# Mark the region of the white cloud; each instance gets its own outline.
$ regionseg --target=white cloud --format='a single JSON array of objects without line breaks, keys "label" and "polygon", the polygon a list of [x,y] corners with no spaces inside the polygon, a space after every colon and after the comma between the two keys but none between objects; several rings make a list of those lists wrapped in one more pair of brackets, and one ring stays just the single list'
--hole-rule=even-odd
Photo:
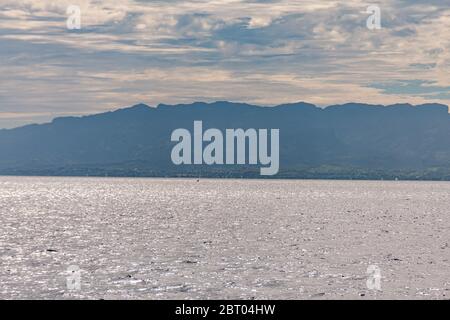
[{"label": "white cloud", "polygon": [[[375,88],[371,84],[407,80],[433,81],[430,87],[450,88],[450,6],[438,1],[380,0],[383,29],[374,31],[366,29],[368,3],[361,0],[339,1],[294,1],[286,0],[263,2],[238,0],[188,1],[76,0],[82,11],[82,31],[72,33],[66,29],[66,9],[74,0],[1,0],[0,7],[0,117],[11,119],[19,104],[21,117],[28,111],[30,119],[39,109],[39,117],[76,113],[89,113],[142,101],[154,104],[161,102],[175,103],[196,100],[236,100],[267,104],[302,100],[323,105],[353,101],[373,103],[390,103],[402,101],[417,103],[429,101],[432,94],[394,94]],[[17,96],[16,87],[28,87],[27,91]],[[444,95],[438,102],[450,104]]]}]

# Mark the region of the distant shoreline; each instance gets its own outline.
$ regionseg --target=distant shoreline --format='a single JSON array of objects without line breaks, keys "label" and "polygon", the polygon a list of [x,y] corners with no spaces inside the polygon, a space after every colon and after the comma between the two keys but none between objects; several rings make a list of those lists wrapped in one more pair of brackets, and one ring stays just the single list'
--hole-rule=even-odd
[{"label": "distant shoreline", "polygon": [[273,176],[263,177],[265,176],[249,176],[245,177],[233,176],[206,176],[184,175],[93,175],[60,175],[52,174],[54,175],[30,174],[12,174],[0,173],[0,179],[3,177],[10,177],[25,178],[29,177],[36,178],[85,178],[128,179],[166,179],[175,180],[179,179],[184,180],[254,180],[292,181],[294,180],[309,181],[369,181],[380,182],[384,181],[389,182],[450,182],[450,179],[429,178],[425,179],[415,178],[368,178],[362,177],[358,178],[344,177],[299,177],[291,176],[287,177]]}]

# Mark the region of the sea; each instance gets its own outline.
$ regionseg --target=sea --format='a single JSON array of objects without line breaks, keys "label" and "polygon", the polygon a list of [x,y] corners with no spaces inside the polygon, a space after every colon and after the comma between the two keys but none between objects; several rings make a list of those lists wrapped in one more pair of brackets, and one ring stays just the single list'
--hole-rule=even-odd
[{"label": "sea", "polygon": [[0,177],[0,299],[414,299],[450,299],[450,182],[290,180],[112,178],[69,177]]}]

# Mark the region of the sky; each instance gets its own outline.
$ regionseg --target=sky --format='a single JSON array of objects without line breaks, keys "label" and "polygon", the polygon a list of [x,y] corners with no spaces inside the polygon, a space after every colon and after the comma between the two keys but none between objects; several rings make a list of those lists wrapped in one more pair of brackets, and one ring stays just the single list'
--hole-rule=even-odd
[{"label": "sky", "polygon": [[[0,128],[9,128],[30,123],[46,122],[57,116],[92,114],[141,103],[155,106],[161,103],[169,104],[224,100],[269,106],[289,102],[305,101],[321,106],[351,102],[360,102],[377,104],[410,103],[415,104],[435,102],[450,105],[450,0],[382,0],[371,2],[356,0],[339,1],[327,0],[232,0],[198,1],[90,0],[0,0]],[[66,26],[71,13],[66,10],[71,6],[80,7],[81,28],[72,30]],[[381,28],[368,28],[367,21],[374,13],[366,9],[373,4],[379,7]]]}]

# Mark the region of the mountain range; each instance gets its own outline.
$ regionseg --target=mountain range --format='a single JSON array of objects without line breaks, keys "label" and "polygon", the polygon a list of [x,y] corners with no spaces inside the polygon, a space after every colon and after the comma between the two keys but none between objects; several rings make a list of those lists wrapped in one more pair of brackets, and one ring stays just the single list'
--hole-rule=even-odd
[{"label": "mountain range", "polygon": [[303,102],[267,107],[222,101],[211,103],[198,102],[184,105],[159,105],[153,108],[143,104],[104,113],[78,117],[57,117],[51,123],[29,125],[17,128],[0,130],[0,175],[132,176],[259,177],[259,167],[249,165],[219,166],[193,165],[173,166],[170,156],[174,144],[170,138],[173,130],[179,128],[192,129],[194,120],[202,120],[204,128],[216,128],[224,130],[228,128],[278,128],[280,132],[280,171],[274,178],[383,179],[417,179],[450,180],[450,117],[448,107],[440,104],[425,104],[421,105],[399,104],[387,106],[351,103],[322,108]]}]

